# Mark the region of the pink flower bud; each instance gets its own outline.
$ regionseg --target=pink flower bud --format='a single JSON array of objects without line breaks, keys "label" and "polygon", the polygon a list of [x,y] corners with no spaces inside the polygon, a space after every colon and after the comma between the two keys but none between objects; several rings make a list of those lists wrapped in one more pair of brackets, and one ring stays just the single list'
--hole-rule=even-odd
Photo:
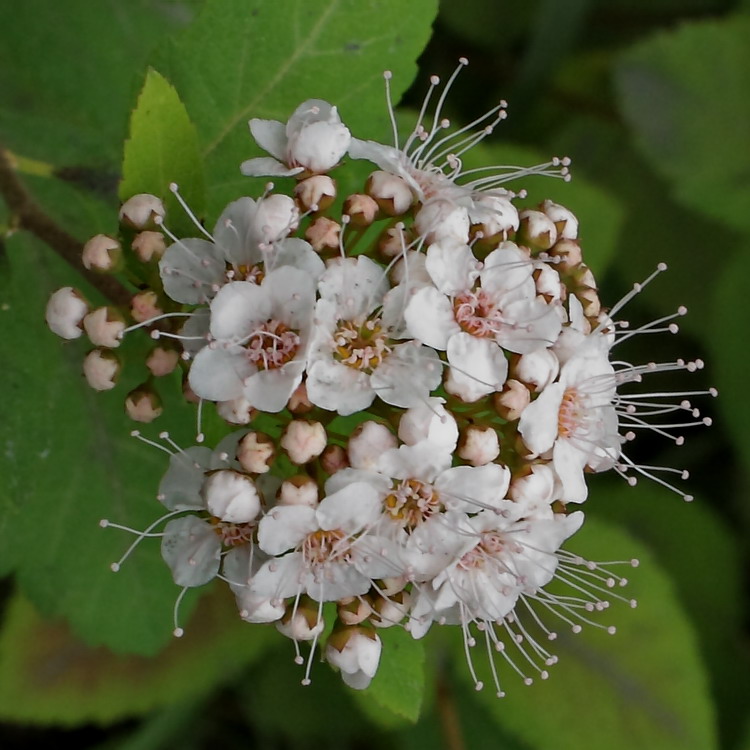
[{"label": "pink flower bud", "polygon": [[83,248],[82,255],[82,263],[86,269],[101,272],[109,272],[115,269],[121,255],[121,248],[119,242],[111,237],[103,234],[98,234],[87,241]]},{"label": "pink flower bud", "polygon": [[136,230],[155,229],[159,221],[163,219],[165,215],[164,205],[160,199],[152,194],[136,194],[129,199],[121,206],[119,214],[120,222],[124,225]]},{"label": "pink flower bud", "polygon": [[89,309],[87,304],[80,293],[72,287],[63,287],[52,294],[47,304],[45,316],[47,324],[53,333],[65,339],[71,340],[80,337],[83,333],[81,325]]},{"label": "pink flower bud", "polygon": [[101,349],[94,349],[87,354],[83,361],[83,371],[88,383],[94,390],[101,391],[109,390],[115,387],[121,369],[121,365],[116,355],[112,351]]},{"label": "pink flower bud", "polygon": [[125,328],[124,322],[119,318],[119,314],[113,308],[101,307],[91,312],[83,318],[83,326],[89,338],[93,344],[100,347],[115,348],[120,346],[122,333]]},{"label": "pink flower bud", "polygon": [[292,420],[287,427],[281,440],[281,445],[285,450],[293,463],[300,465],[306,464],[321,454],[327,445],[327,437],[325,429],[321,423],[312,421],[298,420]]}]

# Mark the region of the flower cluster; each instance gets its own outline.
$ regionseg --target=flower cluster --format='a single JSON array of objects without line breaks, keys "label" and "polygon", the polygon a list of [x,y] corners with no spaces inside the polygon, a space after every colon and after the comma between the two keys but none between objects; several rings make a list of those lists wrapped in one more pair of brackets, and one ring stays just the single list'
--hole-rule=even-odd
[{"label": "flower cluster", "polygon": [[[470,129],[453,130],[441,110],[455,73],[441,93],[431,118],[426,113],[439,81],[434,78],[417,124],[403,145],[388,146],[354,138],[331,103],[304,101],[286,122],[250,120],[251,133],[269,155],[242,163],[244,175],[295,178],[289,195],[268,186],[259,198],[242,197],[226,206],[210,232],[193,216],[175,184],[170,187],[196,226],[195,238],[174,235],[160,198],[138,194],[122,205],[122,237],[95,236],[85,247],[83,261],[88,268],[137,273],[140,288],[128,311],[90,307],[77,290],[62,288],[51,298],[46,317],[53,331],[68,340],[86,333],[95,348],[84,357],[84,374],[96,390],[115,388],[121,364],[116,351],[124,336],[146,329],[157,343],[146,357],[151,380],[126,396],[126,410],[137,421],[150,422],[162,412],[154,380],[180,367],[188,399],[212,403],[232,430],[213,450],[200,443],[183,449],[161,432],[160,443],[140,437],[172,454],[157,496],[167,512],[140,534],[114,570],[145,536],[160,536],[163,557],[182,592],[219,578],[229,584],[244,621],[273,624],[296,644],[312,642],[304,680],[309,681],[313,653],[326,628],[323,603],[335,602],[336,616],[324,647],[325,658],[354,689],[367,687],[380,663],[380,629],[399,625],[419,639],[436,623],[461,626],[470,670],[477,633],[486,641],[497,693],[503,694],[494,659],[505,660],[528,684],[557,660],[541,642],[555,639],[555,627],[601,626],[590,614],[607,608],[625,578],[560,548],[583,524],[587,472],[615,471],[633,482],[639,473],[679,491],[659,468],[641,465],[625,455],[624,446],[643,427],[680,441],[673,429],[706,422],[683,394],[622,392],[651,372],[700,369],[700,361],[634,365],[611,356],[616,345],[638,332],[675,331],[674,315],[631,331],[616,315],[642,284],[609,311],[602,308],[593,274],[583,261],[575,214],[550,200],[524,210],[503,183],[533,173],[569,178],[566,158],[528,169],[464,169],[461,156],[506,116],[503,102]],[[362,191],[339,200],[333,173],[358,159],[376,165]]]}]

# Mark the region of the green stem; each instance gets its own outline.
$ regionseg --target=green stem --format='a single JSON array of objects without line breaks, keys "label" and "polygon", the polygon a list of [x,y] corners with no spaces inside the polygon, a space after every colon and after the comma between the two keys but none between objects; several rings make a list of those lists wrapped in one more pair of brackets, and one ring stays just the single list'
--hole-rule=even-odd
[{"label": "green stem", "polygon": [[94,273],[84,268],[81,259],[82,244],[68,233],[43,211],[17,176],[18,161],[0,144],[0,192],[11,213],[11,224],[30,232],[43,241],[115,305],[128,307],[131,295],[115,278]]}]

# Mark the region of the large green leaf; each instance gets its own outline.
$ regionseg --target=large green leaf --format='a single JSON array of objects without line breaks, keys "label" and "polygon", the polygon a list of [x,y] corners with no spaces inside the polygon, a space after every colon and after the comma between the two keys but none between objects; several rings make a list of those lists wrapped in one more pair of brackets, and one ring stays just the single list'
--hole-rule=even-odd
[{"label": "large green leaf", "polygon": [[750,352],[744,343],[746,339],[745,319],[743,313],[747,295],[744,283],[750,262],[750,247],[745,247],[726,267],[716,282],[714,299],[714,314],[711,320],[713,334],[709,340],[716,368],[717,386],[720,392],[718,404],[733,438],[732,442],[744,464],[746,471],[750,472],[750,400],[747,395],[747,376],[750,366]]},{"label": "large green leaf", "polygon": [[747,95],[750,85],[750,17],[738,16],[718,21],[692,23],[642,42],[624,54],[617,68],[616,80],[623,112],[635,133],[637,145],[660,173],[670,181],[674,196],[688,206],[740,230],[750,229],[750,140],[746,129],[750,117],[750,100]]},{"label": "large green leaf", "polygon": [[184,637],[175,641],[157,657],[117,656],[103,648],[88,647],[75,638],[62,623],[44,621],[27,601],[20,596],[11,601],[0,638],[0,719],[21,722],[79,724],[91,722],[106,723],[146,712],[158,707],[194,699],[231,678],[249,661],[258,657],[275,632],[269,628],[248,625],[240,620],[230,595],[205,597]]},{"label": "large green leaf", "polygon": [[[4,366],[3,385],[5,396],[0,407],[0,470],[3,480],[0,490],[0,569],[17,569],[19,586],[44,615],[67,617],[75,633],[91,644],[106,644],[115,650],[153,653],[171,637],[172,604],[178,590],[160,559],[158,541],[147,540],[116,576],[108,564],[117,559],[132,541],[131,535],[97,525],[102,516],[141,530],[165,510],[155,499],[159,479],[166,468],[166,455],[129,437],[134,424],[124,416],[123,401],[126,392],[145,379],[146,370],[137,336],[127,338],[122,348],[126,364],[120,385],[113,391],[98,394],[88,387],[81,374],[81,362],[86,350],[85,341],[63,342],[47,330],[42,316],[49,294],[57,287],[72,283],[96,300],[94,293],[56,256],[26,235],[16,234],[7,241],[0,283],[0,313],[3,323],[0,352]],[[193,410],[174,394],[166,402],[166,411],[150,432],[168,428],[179,442],[190,445]],[[169,381],[163,391],[179,394],[179,382]]]},{"label": "large green leaf", "polygon": [[[507,697],[496,699],[485,657],[476,649],[474,662],[487,687],[478,696],[503,728],[513,731],[533,747],[553,747],[562,750],[631,750],[636,747],[670,750],[710,750],[716,747],[713,712],[693,630],[675,598],[671,584],[646,549],[628,535],[600,521],[590,519],[567,546],[579,554],[597,560],[636,556],[642,565],[629,573],[630,585],[621,591],[640,600],[636,610],[616,603],[597,619],[618,625],[616,636],[590,627],[578,635],[561,633],[553,648],[561,660],[551,671],[550,678],[526,688],[508,668],[501,673]],[[467,690],[473,689],[462,669]]]},{"label": "large green leaf", "polygon": [[428,39],[438,0],[362,2],[358,0],[324,0],[314,3],[296,0],[281,3],[270,0],[208,0],[196,21],[157,57],[156,66],[175,84],[198,129],[209,177],[211,207],[215,212],[224,203],[262,184],[240,176],[239,165],[244,159],[261,153],[248,132],[247,121],[254,116],[285,121],[300,102],[310,98],[324,98],[339,106],[343,118],[357,137],[382,137],[388,132],[382,72],[391,68],[396,98],[408,87],[416,71],[415,61]]},{"label": "large green leaf", "polygon": [[118,191],[122,202],[139,193],[152,193],[166,201],[169,225],[174,232],[184,227],[187,234],[195,234],[196,230],[170,190],[170,183],[177,183],[181,194],[193,212],[201,215],[205,198],[202,163],[200,157],[196,132],[174,88],[156,71],[150,68],[131,120],[129,138],[126,142],[123,163],[123,177]]}]

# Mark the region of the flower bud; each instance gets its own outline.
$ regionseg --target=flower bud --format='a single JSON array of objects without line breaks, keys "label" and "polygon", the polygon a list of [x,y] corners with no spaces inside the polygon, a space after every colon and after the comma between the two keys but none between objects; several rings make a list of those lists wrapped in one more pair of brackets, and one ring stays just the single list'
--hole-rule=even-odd
[{"label": "flower bud", "polygon": [[533,273],[537,294],[542,296],[548,304],[554,301],[566,299],[567,289],[561,281],[558,272],[550,265],[544,262],[540,267],[536,268]]},{"label": "flower bud", "polygon": [[511,368],[511,373],[514,378],[528,386],[533,392],[540,392],[556,378],[559,372],[559,361],[553,352],[548,349],[540,349],[517,357]]},{"label": "flower bud", "polygon": [[332,475],[341,470],[350,467],[346,450],[342,446],[336,445],[329,445],[321,455],[321,465],[324,471],[330,475]]},{"label": "flower bud", "polygon": [[499,438],[496,431],[491,426],[469,425],[462,432],[457,452],[458,456],[476,467],[485,465],[493,461],[499,456],[500,450]]},{"label": "flower bud", "polygon": [[493,404],[496,411],[500,417],[509,421],[514,421],[520,418],[521,414],[530,402],[530,393],[528,388],[522,383],[515,379],[508,379],[505,383],[501,392],[494,394],[493,399]]},{"label": "flower bud", "polygon": [[159,221],[165,217],[165,208],[163,202],[154,195],[142,193],[133,196],[120,206],[119,219],[122,224],[136,230],[155,229]]},{"label": "flower bud", "polygon": [[297,228],[299,220],[299,211],[293,199],[283,194],[271,194],[257,201],[255,213],[252,224],[259,241],[263,244],[269,246],[285,238]]},{"label": "flower bud", "polygon": [[173,349],[157,346],[150,353],[145,364],[154,377],[162,377],[167,375],[174,371],[178,364],[179,360],[179,353]]},{"label": "flower bud", "polygon": [[243,469],[252,474],[262,474],[269,471],[275,455],[275,449],[273,441],[268,435],[260,432],[253,431],[247,433],[238,443],[236,455],[238,461]]},{"label": "flower bud", "polygon": [[481,193],[473,199],[473,204],[470,213],[473,228],[475,232],[481,232],[483,241],[495,244],[499,241],[507,238],[508,232],[515,232],[519,226],[519,215],[517,209],[512,203],[507,193]]},{"label": "flower bud", "polygon": [[550,255],[559,259],[555,267],[561,271],[568,271],[579,266],[582,261],[582,254],[580,246],[578,242],[574,240],[561,240],[555,244],[550,251]]},{"label": "flower bud", "polygon": [[287,406],[288,410],[292,413],[296,415],[304,414],[312,410],[313,406],[308,397],[305,383],[303,381],[295,390],[290,397]]},{"label": "flower bud", "polygon": [[259,495],[254,483],[250,477],[235,471],[227,469],[217,471],[209,475],[203,484],[200,493],[205,503],[209,513],[223,521],[230,523],[249,523],[257,517],[261,509]]},{"label": "flower bud", "polygon": [[325,211],[332,203],[336,196],[336,185],[333,179],[326,175],[314,175],[297,183],[294,189],[295,196],[300,206],[303,211]]},{"label": "flower bud", "polygon": [[423,440],[428,440],[440,448],[445,448],[451,452],[455,449],[458,439],[458,428],[455,419],[452,414],[445,409],[443,399],[429,396],[424,404],[407,409],[400,418],[398,429],[398,436],[402,442],[408,445],[413,445]]},{"label": "flower bud", "polygon": [[100,307],[83,317],[83,326],[89,338],[94,345],[100,347],[115,348],[120,346],[122,333],[125,328],[124,322],[120,319],[119,314],[113,307]]},{"label": "flower bud", "polygon": [[125,410],[128,416],[135,421],[145,423],[149,423],[153,421],[161,415],[163,411],[161,401],[156,393],[148,385],[142,385],[132,391],[126,396],[125,403]]},{"label": "flower bud", "polygon": [[319,495],[317,484],[311,477],[304,475],[296,475],[282,482],[278,495],[278,505],[300,505],[310,507],[316,507],[318,503]]},{"label": "flower bud", "polygon": [[133,240],[131,245],[139,260],[144,263],[148,263],[153,259],[158,260],[162,257],[166,249],[166,244],[163,232],[146,230],[137,234]]},{"label": "flower bud", "polygon": [[346,599],[340,600],[337,609],[338,618],[342,624],[351,626],[360,624],[366,620],[370,615],[372,611],[371,607],[365,599],[354,597],[349,597]]},{"label": "flower bud", "polygon": [[256,410],[251,405],[244,397],[241,396],[231,400],[217,402],[216,406],[217,412],[222,419],[229,423],[239,425],[245,425],[250,423],[256,414]]},{"label": "flower bud", "polygon": [[384,171],[375,171],[369,177],[366,184],[366,191],[377,203],[380,209],[388,216],[400,216],[407,212],[410,208],[414,199],[411,190],[405,181],[400,177]]},{"label": "flower bud", "polygon": [[544,212],[553,222],[557,229],[559,238],[576,240],[578,236],[578,220],[574,214],[568,209],[550,200],[546,200],[540,205],[540,210]]},{"label": "flower bud", "polygon": [[113,352],[103,349],[94,349],[87,354],[83,361],[83,373],[88,383],[94,390],[101,391],[110,390],[115,387],[121,368],[121,363]]},{"label": "flower bud", "polygon": [[379,628],[386,628],[398,624],[403,621],[408,612],[411,597],[409,593],[402,590],[391,595],[383,596],[378,595],[373,597],[371,604],[373,612],[370,618],[372,625]]},{"label": "flower bud", "polygon": [[365,688],[369,685],[377,670],[379,663],[382,645],[380,639],[373,630],[359,626],[343,627],[333,632],[326,643],[325,658],[328,663],[340,670],[343,681],[350,687],[360,690]]},{"label": "flower bud", "polygon": [[47,324],[51,331],[62,338],[72,340],[79,337],[84,333],[81,325],[89,309],[87,304],[80,293],[72,287],[63,287],[52,294],[47,304],[45,316]]},{"label": "flower bud", "polygon": [[152,319],[163,314],[163,310],[158,304],[158,295],[152,290],[145,290],[134,295],[131,301],[131,316],[136,322],[141,323]]},{"label": "flower bud", "polygon": [[121,248],[119,242],[111,237],[103,234],[97,234],[85,243],[82,253],[82,263],[86,269],[105,273],[113,271],[117,265],[121,255]]},{"label": "flower bud", "polygon": [[[409,230],[404,228],[402,224],[399,223],[394,226],[386,228],[381,234],[378,240],[377,248],[381,259],[388,263],[395,257],[403,255],[407,248],[413,240],[412,234]],[[419,253],[408,251],[413,256],[419,255],[423,256],[423,253]]]},{"label": "flower bud", "polygon": [[287,426],[280,442],[282,448],[284,448],[292,462],[299,465],[304,465],[321,454],[327,445],[327,435],[322,423],[297,419],[291,421]]},{"label": "flower bud", "polygon": [[545,463],[531,463],[524,466],[521,471],[515,474],[511,481],[508,495],[514,502],[528,504],[543,510],[551,504],[559,495],[560,489],[559,482],[551,466]]},{"label": "flower bud", "polygon": [[397,439],[388,427],[378,422],[372,421],[366,421],[357,427],[350,438],[347,445],[347,453],[350,465],[357,469],[370,470],[374,469],[381,455],[386,451],[397,447]]},{"label": "flower bud", "polygon": [[350,217],[352,225],[358,227],[366,227],[371,225],[376,218],[378,213],[378,205],[376,201],[368,195],[362,194],[352,194],[346,198],[343,209],[343,213]]},{"label": "flower bud", "polygon": [[330,218],[321,216],[315,219],[308,227],[305,231],[305,238],[310,244],[316,252],[322,252],[326,250],[338,250],[339,244],[339,237],[341,228],[339,224]]},{"label": "flower bud", "polygon": [[309,641],[315,639],[323,631],[325,624],[324,618],[319,617],[318,607],[309,597],[303,596],[296,602],[289,604],[282,618],[276,624],[277,630],[290,639],[297,641]]},{"label": "flower bud", "polygon": [[557,230],[552,220],[540,211],[526,209],[519,214],[520,222],[516,243],[529,246],[534,251],[550,249],[557,240]]}]

